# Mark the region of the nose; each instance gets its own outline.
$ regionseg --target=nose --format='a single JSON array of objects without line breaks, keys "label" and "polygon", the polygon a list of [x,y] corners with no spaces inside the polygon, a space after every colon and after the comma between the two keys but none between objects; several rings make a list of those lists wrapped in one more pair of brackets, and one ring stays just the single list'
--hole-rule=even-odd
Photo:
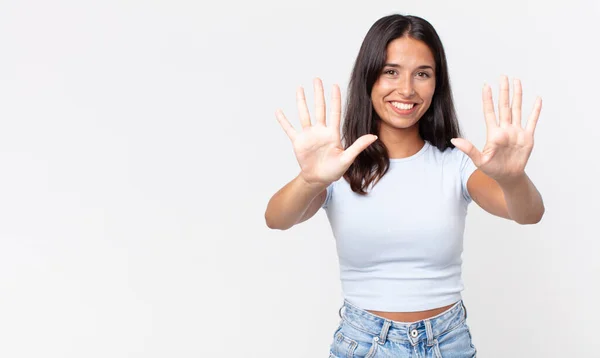
[{"label": "nose", "polygon": [[399,81],[397,89],[397,92],[404,97],[408,98],[414,96],[415,92],[412,79],[411,76],[403,76]]}]

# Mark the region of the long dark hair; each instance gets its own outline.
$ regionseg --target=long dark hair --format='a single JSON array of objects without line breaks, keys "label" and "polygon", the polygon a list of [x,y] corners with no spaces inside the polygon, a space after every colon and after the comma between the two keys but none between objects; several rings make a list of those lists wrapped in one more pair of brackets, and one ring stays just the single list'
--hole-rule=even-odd
[{"label": "long dark hair", "polygon": [[[371,91],[385,64],[387,46],[393,40],[405,36],[424,42],[429,48],[434,56],[436,67],[436,85],[431,105],[419,121],[419,133],[421,137],[442,151],[454,147],[449,140],[460,136],[460,131],[455,111],[450,85],[446,58],[444,49],[438,34],[429,22],[417,16],[405,16],[396,14],[384,17],[376,21],[365,36],[354,65],[349,84],[345,115],[342,131],[343,142],[346,148],[364,134],[377,134],[380,119],[372,104]],[[379,139],[360,153],[344,175],[354,192],[365,195],[370,184],[375,184],[388,170],[390,161],[387,149]]]}]

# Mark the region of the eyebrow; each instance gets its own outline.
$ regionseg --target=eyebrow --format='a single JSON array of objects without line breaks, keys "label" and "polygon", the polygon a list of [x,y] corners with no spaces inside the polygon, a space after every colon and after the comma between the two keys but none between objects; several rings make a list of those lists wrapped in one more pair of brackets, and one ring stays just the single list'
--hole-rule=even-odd
[{"label": "eyebrow", "polygon": [[[399,68],[403,67],[397,64],[391,63],[387,63],[383,66],[386,67]],[[431,69],[432,71],[434,70],[432,66],[426,65],[422,65],[418,67],[417,66],[417,70],[426,69]]]}]

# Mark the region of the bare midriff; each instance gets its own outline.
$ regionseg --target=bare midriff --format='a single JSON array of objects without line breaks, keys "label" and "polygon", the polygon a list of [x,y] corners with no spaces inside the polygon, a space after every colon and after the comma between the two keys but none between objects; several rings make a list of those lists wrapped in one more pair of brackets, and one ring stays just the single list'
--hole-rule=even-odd
[{"label": "bare midriff", "polygon": [[444,312],[453,306],[455,304],[450,304],[450,305],[442,307],[424,311],[408,312],[387,312],[367,310],[369,312],[373,314],[393,321],[402,322],[414,322],[424,320],[438,315]]}]

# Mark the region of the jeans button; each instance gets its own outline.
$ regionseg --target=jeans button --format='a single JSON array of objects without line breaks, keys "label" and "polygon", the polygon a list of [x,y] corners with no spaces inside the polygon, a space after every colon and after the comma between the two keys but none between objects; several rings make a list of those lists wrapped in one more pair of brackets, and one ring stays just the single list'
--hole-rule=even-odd
[{"label": "jeans button", "polygon": [[418,331],[415,329],[413,329],[410,334],[411,334],[412,337],[415,338],[418,336]]}]

